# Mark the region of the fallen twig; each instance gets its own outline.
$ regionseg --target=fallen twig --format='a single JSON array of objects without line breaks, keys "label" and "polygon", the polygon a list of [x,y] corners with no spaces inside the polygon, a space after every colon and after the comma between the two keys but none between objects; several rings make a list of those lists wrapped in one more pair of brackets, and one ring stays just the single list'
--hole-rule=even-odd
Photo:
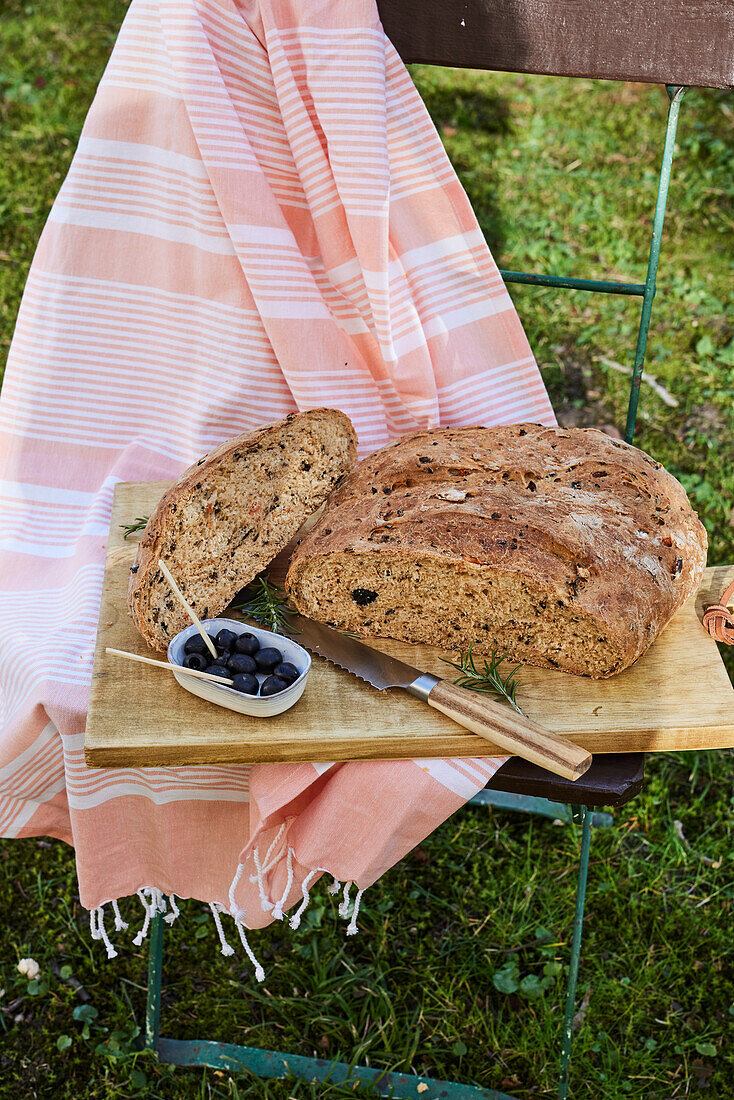
[{"label": "fallen twig", "polygon": [[51,960],[50,967],[59,980],[68,986],[76,992],[82,1002],[88,1002],[91,998],[89,994],[81,983],[74,976],[64,977],[61,974],[61,968],[55,960]]},{"label": "fallen twig", "polygon": [[572,1026],[574,1031],[578,1030],[581,1027],[588,1012],[592,993],[592,989],[590,986],[586,991],[578,1010],[574,1016]]},{"label": "fallen twig", "polygon": [[687,851],[704,863],[713,867],[713,869],[717,869],[721,866],[722,862],[721,858],[715,860],[710,857],[692,849],[690,844],[684,834],[682,822],[676,819],[673,822],[674,831],[676,836]]},{"label": "fallen twig", "polygon": [[[657,381],[656,376],[645,372],[642,376],[641,381],[647,384],[661,399],[668,407],[674,408],[678,407],[679,402],[664,386]],[[604,357],[600,357],[599,361],[606,366],[614,370],[629,376],[633,375],[633,369],[610,359]]]}]

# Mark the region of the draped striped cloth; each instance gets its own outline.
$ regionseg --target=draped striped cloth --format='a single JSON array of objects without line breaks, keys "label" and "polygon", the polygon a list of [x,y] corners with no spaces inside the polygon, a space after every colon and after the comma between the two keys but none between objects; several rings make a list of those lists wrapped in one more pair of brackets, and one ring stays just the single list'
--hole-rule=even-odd
[{"label": "draped striped cloth", "polygon": [[406,431],[443,424],[553,421],[552,411],[522,328],[463,191],[405,68],[381,28],[373,0],[133,0],[33,262],[17,324],[0,403],[0,671],[3,707],[0,740],[0,833],[5,836],[52,835],[75,845],[82,904],[91,910],[92,933],[114,954],[101,906],[114,901],[115,929],[124,930],[115,900],[141,891],[147,924],[169,895],[212,902],[217,923],[230,912],[241,936],[297,904],[294,927],[314,881],[325,870],[363,890],[485,784],[501,762],[477,759],[262,766],[91,770],[83,762],[83,734],[113,486],[120,480],[168,479],[226,438],[293,411],[328,404],[343,409],[357,426],[362,456]]}]

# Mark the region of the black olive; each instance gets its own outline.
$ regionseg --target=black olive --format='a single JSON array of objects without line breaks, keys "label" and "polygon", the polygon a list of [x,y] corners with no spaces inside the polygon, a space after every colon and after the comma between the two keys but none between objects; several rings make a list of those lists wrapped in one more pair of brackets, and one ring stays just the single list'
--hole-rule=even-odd
[{"label": "black olive", "polygon": [[203,638],[198,634],[194,634],[185,642],[184,651],[186,654],[190,654],[194,653],[199,654],[206,654],[210,652]]},{"label": "black olive", "polygon": [[225,628],[225,629],[220,630],[216,636],[216,642],[217,648],[222,650],[231,651],[237,639],[237,635],[231,630]]},{"label": "black olive", "polygon": [[203,653],[196,652],[192,652],[185,655],[182,662],[183,668],[192,669],[198,671],[205,671],[209,663]]},{"label": "black olive", "polygon": [[233,686],[237,691],[251,695],[258,695],[259,686],[257,678],[250,673],[239,673],[233,676]]},{"label": "black olive", "polygon": [[274,675],[283,680],[289,685],[297,680],[301,673],[296,666],[289,662],[280,662],[273,670]]},{"label": "black olive", "polygon": [[246,654],[250,656],[254,655],[260,647],[259,642],[255,636],[249,633],[244,633],[238,636],[234,644],[234,651],[237,653]]},{"label": "black olive", "polygon": [[206,670],[210,675],[222,678],[229,679],[231,678],[227,667],[218,663],[212,663]]},{"label": "black olive", "polygon": [[373,602],[377,599],[377,592],[375,591],[363,588],[357,588],[351,591],[351,599],[360,606],[365,606]]},{"label": "black olive", "polygon": [[266,647],[258,650],[254,657],[259,669],[266,671],[270,671],[278,664],[282,662],[283,658],[281,652],[277,649],[273,647]]},{"label": "black olive", "polygon": [[233,674],[251,674],[255,673],[257,666],[253,657],[243,653],[234,653],[229,658],[226,665]]},{"label": "black olive", "polygon": [[285,681],[274,675],[267,678],[262,684],[260,690],[261,696],[271,696],[280,693],[288,686]]}]

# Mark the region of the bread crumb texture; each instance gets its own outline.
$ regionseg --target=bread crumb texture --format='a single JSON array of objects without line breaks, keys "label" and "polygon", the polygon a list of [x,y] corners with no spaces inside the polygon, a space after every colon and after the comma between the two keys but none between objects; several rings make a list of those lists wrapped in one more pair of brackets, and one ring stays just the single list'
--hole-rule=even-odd
[{"label": "bread crumb texture", "polygon": [[194,464],[161,499],[143,534],[129,580],[129,606],[137,628],[151,647],[164,651],[172,637],[190,622],[157,565],[163,558],[186,598],[201,619],[216,616],[291,540],[309,515],[319,508],[339,480],[352,469],[356,460],[356,434],[347,416],[337,410],[321,409],[297,414],[229,440]]},{"label": "bread crumb texture", "polygon": [[301,542],[292,560],[285,586],[300,612],[344,630],[429,644],[452,651],[472,645],[479,654],[496,649],[529,664],[600,678],[617,674],[641,656],[677,610],[698,587],[706,561],[707,535],[679,482],[644,452],[595,430],[550,428],[529,423],[491,428],[436,429],[413,434],[387,446],[362,462],[333,494],[316,525]]}]

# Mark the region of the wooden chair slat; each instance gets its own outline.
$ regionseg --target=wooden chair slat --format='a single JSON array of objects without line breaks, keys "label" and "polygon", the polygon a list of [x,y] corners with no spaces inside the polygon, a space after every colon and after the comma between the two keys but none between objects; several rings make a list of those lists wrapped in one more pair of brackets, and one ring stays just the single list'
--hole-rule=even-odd
[{"label": "wooden chair slat", "polygon": [[596,754],[590,768],[579,780],[572,782],[561,778],[518,758],[510,758],[498,771],[487,785],[487,789],[546,798],[551,801],[591,807],[621,806],[635,796],[641,789],[644,777],[644,755],[640,753],[623,754]]},{"label": "wooden chair slat", "polygon": [[385,31],[404,61],[493,70],[724,88],[734,86],[734,0],[646,0],[645,4],[624,0],[469,0],[378,0],[378,7]]}]

